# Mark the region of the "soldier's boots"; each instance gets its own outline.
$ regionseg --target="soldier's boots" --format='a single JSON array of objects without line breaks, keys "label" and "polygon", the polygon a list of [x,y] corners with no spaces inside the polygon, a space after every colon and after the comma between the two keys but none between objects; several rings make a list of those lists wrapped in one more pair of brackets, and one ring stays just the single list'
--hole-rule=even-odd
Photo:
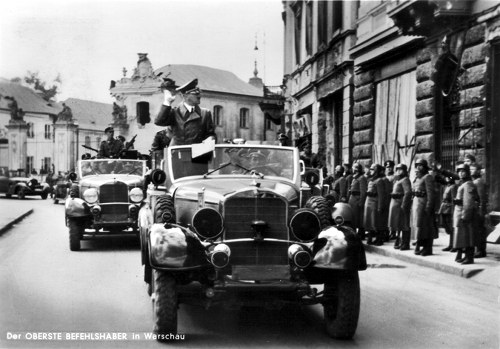
[{"label": "soldier's boots", "polygon": [[401,239],[398,237],[397,236],[394,244],[394,249],[400,249],[401,247]]},{"label": "soldier's boots", "polygon": [[465,253],[465,257],[463,261],[461,263],[462,265],[469,264],[473,264],[474,262],[474,248],[472,247],[467,247]]},{"label": "soldier's boots", "polygon": [[394,240],[398,238],[399,236],[399,234],[395,231],[391,231],[391,232],[389,236],[389,240]]},{"label": "soldier's boots", "polygon": [[379,246],[383,245],[386,237],[385,231],[377,231],[376,234],[376,238],[374,242],[373,241],[373,245],[378,246]]},{"label": "soldier's boots", "polygon": [[484,243],[480,245],[482,246],[478,246],[477,249],[476,253],[474,254],[474,258],[482,258],[486,257],[486,243]]},{"label": "soldier's boots", "polygon": [[367,234],[367,244],[369,245],[373,245],[373,232],[371,231],[370,230]]},{"label": "soldier's boots", "polygon": [[453,233],[452,233],[450,234],[449,235],[449,245],[441,250],[447,252],[449,251],[452,251],[453,249],[452,245],[453,237]]},{"label": "soldier's boots", "polygon": [[457,263],[461,263],[463,262],[465,258],[462,257],[462,249],[458,248],[460,249],[457,249],[457,254],[455,260]]},{"label": "soldier's boots", "polygon": [[400,248],[399,248],[401,251],[410,249],[410,231],[402,231],[402,236]]},{"label": "soldier's boots", "polygon": [[423,249],[421,251],[420,247],[421,249],[421,241],[417,241],[415,245],[415,249],[414,253],[415,255],[419,255],[421,254]]}]

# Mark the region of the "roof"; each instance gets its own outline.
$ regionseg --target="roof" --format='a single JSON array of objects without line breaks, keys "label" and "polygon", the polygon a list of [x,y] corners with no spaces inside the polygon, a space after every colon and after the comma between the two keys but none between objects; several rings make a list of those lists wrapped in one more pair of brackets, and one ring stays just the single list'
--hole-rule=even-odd
[{"label": "roof", "polygon": [[[0,95],[3,97],[9,96],[10,97],[14,97],[17,102],[19,108],[28,113],[30,112],[52,114],[57,114],[61,110],[56,103],[52,103],[52,106],[34,91],[30,88],[22,85],[20,83],[12,82],[6,79],[0,78]],[[8,101],[2,98],[0,105],[0,108],[7,108]]]},{"label": "roof", "polygon": [[200,89],[205,90],[251,96],[263,96],[263,91],[249,84],[238,78],[235,74],[228,71],[203,66],[195,65],[170,64],[160,68],[155,71],[156,76],[161,72],[163,72],[162,77],[166,77],[169,72],[168,77],[175,81],[177,85],[181,86],[186,83],[195,78],[197,78]]},{"label": "roof", "polygon": [[[93,128],[96,126],[103,129],[113,122],[112,111],[113,113],[113,105],[109,104],[73,98],[69,98],[63,102],[71,109],[74,119],[79,123],[80,127],[85,126]],[[62,104],[59,111],[62,111]]]}]

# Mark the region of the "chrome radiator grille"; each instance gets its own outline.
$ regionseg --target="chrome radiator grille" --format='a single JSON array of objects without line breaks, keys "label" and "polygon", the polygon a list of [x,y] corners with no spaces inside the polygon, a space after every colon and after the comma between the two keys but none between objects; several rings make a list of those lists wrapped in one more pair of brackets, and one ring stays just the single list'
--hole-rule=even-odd
[{"label": "chrome radiator grille", "polygon": [[286,243],[271,242],[265,241],[261,242],[253,241],[247,242],[228,242],[228,246],[230,247],[231,251],[230,263],[233,265],[286,265],[289,263],[287,254],[288,250],[288,244]]},{"label": "chrome radiator grille", "polygon": [[126,184],[122,182],[116,182],[114,183],[110,183],[102,185],[99,190],[99,203],[118,202],[128,202],[128,188]]},{"label": "chrome radiator grille", "polygon": [[225,239],[231,239],[250,238],[255,236],[251,226],[253,220],[257,220],[266,221],[267,227],[262,234],[264,238],[284,239],[288,240],[287,219],[287,210],[286,203],[278,198],[233,197],[228,199],[225,203],[224,209]]}]

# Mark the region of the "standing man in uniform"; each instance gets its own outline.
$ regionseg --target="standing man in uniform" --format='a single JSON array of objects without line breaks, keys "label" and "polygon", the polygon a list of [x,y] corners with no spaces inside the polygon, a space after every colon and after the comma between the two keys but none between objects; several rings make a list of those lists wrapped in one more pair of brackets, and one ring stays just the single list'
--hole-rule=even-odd
[{"label": "standing man in uniform", "polygon": [[106,140],[101,142],[99,150],[96,158],[118,158],[123,150],[124,146],[122,142],[118,139],[114,139],[114,131],[113,127],[107,127],[104,131],[107,138]]},{"label": "standing man in uniform", "polygon": [[366,196],[367,186],[367,180],[364,174],[363,166],[359,163],[354,163],[352,167],[354,172],[351,183],[349,191],[349,197],[348,202],[352,209],[353,215],[353,225],[362,240],[365,238],[365,232],[363,222],[363,215]]},{"label": "standing man in uniform", "polygon": [[175,107],[171,106],[175,98],[170,89],[164,89],[164,102],[158,115],[155,120],[155,124],[159,126],[171,126],[172,138],[170,142],[170,146],[177,145],[183,145],[197,143],[201,143],[209,139],[216,139],[215,129],[211,113],[208,109],[200,108],[201,95],[201,91],[197,86],[199,80],[195,79],[174,90],[182,95],[183,101],[179,106]]},{"label": "standing man in uniform", "polygon": [[414,254],[423,256],[432,255],[432,247],[436,232],[434,224],[435,214],[434,210],[435,204],[435,194],[434,189],[435,185],[433,176],[429,174],[429,167],[427,161],[423,159],[420,159],[415,162],[416,168],[416,177],[413,183],[413,205],[412,210],[413,226],[416,230],[416,236],[417,242]]},{"label": "standing man in uniform", "polygon": [[[396,240],[394,245],[394,249],[409,250],[410,238],[410,224],[411,202],[412,191],[411,188],[411,183],[408,177],[407,165],[403,164],[398,164],[396,168],[397,174],[393,186],[389,211],[389,227],[396,235]],[[402,238],[400,238],[400,234],[402,234]]]},{"label": "standing man in uniform", "polygon": [[347,181],[345,177],[344,176],[344,169],[342,166],[338,165],[335,167],[334,174],[334,181],[332,185],[333,194],[335,198],[335,202],[347,202],[347,191],[348,193]]},{"label": "standing man in uniform", "polygon": [[485,220],[487,212],[487,207],[488,201],[487,196],[486,183],[484,179],[481,175],[481,165],[474,163],[470,166],[471,176],[478,192],[479,200],[477,225],[476,230],[477,230],[476,237],[476,252],[474,256],[476,258],[482,258],[486,256],[487,232],[485,228]]},{"label": "standing man in uniform", "polygon": [[[474,263],[474,247],[476,243],[475,230],[477,226],[477,208],[478,194],[475,186],[472,181],[469,165],[462,164],[457,167],[457,171],[460,178],[460,182],[454,202],[455,203],[453,220],[454,228],[454,236],[453,247],[457,249],[457,255],[455,261],[462,264],[470,264]],[[465,252],[465,258],[462,258],[462,252]]]},{"label": "standing man in uniform", "polygon": [[[382,216],[385,194],[385,186],[382,180],[382,175],[383,167],[378,164],[372,164],[369,171],[369,180],[366,194],[367,198],[365,202],[364,215],[363,223],[366,230],[368,230],[368,235],[367,244],[373,244],[378,246],[383,245],[383,238],[379,233],[383,230],[384,222]],[[387,222],[385,219],[385,225],[387,228]],[[372,239],[375,235],[375,240]]]}]

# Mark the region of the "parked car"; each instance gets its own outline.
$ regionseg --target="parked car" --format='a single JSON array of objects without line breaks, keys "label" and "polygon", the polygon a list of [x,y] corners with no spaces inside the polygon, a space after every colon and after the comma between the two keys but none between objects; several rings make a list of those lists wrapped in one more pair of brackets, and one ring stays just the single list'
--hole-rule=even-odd
[{"label": "parked car", "polygon": [[41,183],[35,178],[23,176],[15,176],[11,177],[7,175],[2,175],[0,178],[0,193],[4,193],[9,199],[12,195],[16,195],[20,199],[25,199],[26,196],[39,196],[43,199],[47,198],[50,192],[50,187],[46,182]]},{"label": "parked car", "polygon": [[304,195],[309,195],[316,181],[302,185],[301,178],[307,179],[296,148],[275,146],[218,144],[208,156],[193,158],[192,146],[173,146],[166,149],[162,169],[154,169],[149,176],[152,183],[145,203],[139,212],[139,224],[144,275],[153,304],[154,328],[159,340],[178,331],[177,318],[178,305],[182,303],[209,306],[220,303],[236,306],[282,306],[290,303],[323,305],[326,332],[334,338],[350,338],[355,334],[360,308],[360,289],[358,271],[367,269],[366,258],[362,243],[354,231],[341,218],[349,207],[336,210],[335,224],[332,219],[333,208],[323,196],[311,196],[302,205]]},{"label": "parked car", "polygon": [[61,201],[64,201],[69,196],[69,192],[72,185],[71,179],[70,181],[69,178],[61,176],[57,178],[53,186],[52,196],[54,204],[58,204],[60,200]]},{"label": "parked car", "polygon": [[69,240],[70,250],[75,251],[80,250],[80,243],[83,238],[89,239],[97,235],[106,235],[124,233],[138,234],[137,218],[139,209],[145,196],[144,177],[146,170],[146,161],[129,159],[98,159],[94,160],[79,160],[77,172],[70,174],[70,179],[73,183],[69,191],[69,198],[65,201],[66,223],[69,229]]}]

